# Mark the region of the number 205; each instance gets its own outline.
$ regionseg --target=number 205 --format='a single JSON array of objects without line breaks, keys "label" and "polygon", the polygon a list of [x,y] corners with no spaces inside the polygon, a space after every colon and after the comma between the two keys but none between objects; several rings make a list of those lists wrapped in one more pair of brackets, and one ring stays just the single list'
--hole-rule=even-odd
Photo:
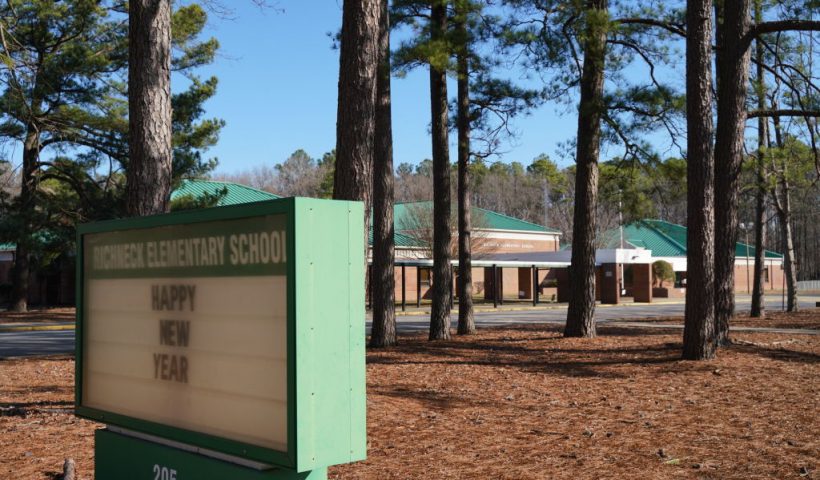
[{"label": "number 205", "polygon": [[162,467],[156,464],[153,467],[153,471],[155,475],[154,480],[177,480],[177,471],[174,469],[170,469],[166,467]]}]

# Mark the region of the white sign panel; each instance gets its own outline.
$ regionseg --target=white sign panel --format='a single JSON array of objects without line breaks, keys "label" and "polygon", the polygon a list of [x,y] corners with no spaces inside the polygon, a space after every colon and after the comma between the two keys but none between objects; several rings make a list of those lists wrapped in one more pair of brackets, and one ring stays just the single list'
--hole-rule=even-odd
[{"label": "white sign panel", "polygon": [[236,220],[85,235],[84,257],[82,406],[287,452],[287,297],[285,216],[274,215],[251,220]]}]

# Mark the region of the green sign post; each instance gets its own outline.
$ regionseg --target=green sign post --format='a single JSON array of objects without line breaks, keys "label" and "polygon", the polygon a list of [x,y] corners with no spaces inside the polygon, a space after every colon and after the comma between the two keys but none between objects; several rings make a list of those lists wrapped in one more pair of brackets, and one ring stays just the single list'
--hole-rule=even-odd
[{"label": "green sign post", "polygon": [[110,425],[96,434],[95,466],[97,479],[324,479],[328,466],[365,459],[364,264],[363,206],[359,203],[299,198],[287,199],[83,225],[78,230],[76,415]]}]

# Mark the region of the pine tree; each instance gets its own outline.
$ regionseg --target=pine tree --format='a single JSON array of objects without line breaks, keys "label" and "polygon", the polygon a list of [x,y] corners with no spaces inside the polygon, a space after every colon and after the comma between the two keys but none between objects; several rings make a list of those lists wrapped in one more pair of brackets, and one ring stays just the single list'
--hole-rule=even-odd
[{"label": "pine tree", "polygon": [[[62,2],[30,2],[0,7],[0,137],[24,145],[20,195],[3,204],[0,237],[18,245],[13,281],[16,307],[23,310],[27,303],[27,283],[31,268],[72,249],[74,234],[69,227],[77,222],[122,216],[122,169],[128,169],[128,145],[127,98],[120,78],[128,63],[128,33],[119,4],[84,0]],[[201,82],[192,74],[193,69],[212,60],[218,45],[214,39],[203,42],[196,40],[208,16],[198,4],[190,4],[174,12],[176,31],[174,41],[182,53],[174,59],[175,68],[192,76],[193,82],[189,89],[174,96],[174,178],[202,174],[214,167],[215,161],[201,159],[201,152],[215,143],[223,121],[216,119],[202,120],[202,104],[216,92],[216,78]],[[41,188],[44,181],[49,181],[49,189]],[[107,166],[108,175],[98,175]],[[68,196],[63,186],[74,192]]]},{"label": "pine tree", "polygon": [[380,0],[381,7],[379,31],[379,62],[378,73],[375,136],[375,150],[373,174],[373,230],[372,307],[373,317],[370,343],[370,347],[385,347],[397,344],[395,310],[394,237],[394,180],[392,142],[390,44],[390,32],[387,0]]},{"label": "pine tree", "polygon": [[[717,84],[718,112],[715,145],[715,302],[715,335],[719,346],[729,343],[729,321],[734,315],[734,282],[735,250],[738,234],[738,215],[739,179],[743,156],[744,135],[747,117],[746,102],[750,62],[750,49],[752,42],[764,34],[805,30],[820,31],[820,22],[798,18],[752,23],[750,18],[751,0],[727,0],[716,3],[718,21],[717,36]],[[788,113],[792,115],[803,115],[802,111]],[[803,12],[803,8],[796,8],[798,14]]]},{"label": "pine tree", "polygon": [[379,57],[379,26],[380,0],[344,0],[343,19],[340,41],[340,59],[336,151],[333,198],[337,199],[362,201],[365,205],[363,238],[366,246],[368,242],[372,196],[372,172],[373,166],[377,84]]},{"label": "pine tree", "polygon": [[458,181],[458,256],[459,260],[458,275],[459,310],[457,333],[462,334],[473,334],[476,330],[473,310],[472,293],[472,263],[471,240],[472,229],[469,166],[471,153],[470,134],[471,121],[470,110],[470,67],[472,42],[468,26],[469,17],[474,7],[468,0],[455,0],[455,37],[457,65],[457,112],[458,150],[457,175]]},{"label": "pine tree", "polygon": [[432,134],[433,166],[433,213],[434,217],[433,234],[433,270],[432,303],[429,340],[445,340],[450,338],[450,303],[452,272],[450,248],[451,242],[450,216],[451,202],[449,151],[448,140],[448,103],[446,78],[449,61],[449,49],[446,45],[447,41],[447,0],[431,0],[430,43],[437,48],[438,55],[430,61],[431,126]]},{"label": "pine tree", "polygon": [[[575,140],[575,192],[570,275],[571,295],[565,332],[567,336],[594,336],[596,215],[598,202],[598,167],[601,145],[606,142],[623,148],[625,161],[639,160],[647,162],[657,157],[641,136],[655,130],[664,129],[676,136],[676,124],[682,110],[682,97],[653,73],[659,64],[672,62],[667,39],[685,34],[679,10],[654,4],[647,7],[617,2],[611,6],[605,1],[563,2],[556,0],[507,0],[516,9],[505,34],[507,44],[524,54],[528,65],[547,80],[547,98],[560,102],[568,102],[575,87],[579,87],[577,136]],[[650,74],[645,85],[642,79],[630,82],[621,72],[634,62],[643,62]],[[603,78],[609,78],[616,87],[607,87]]]}]

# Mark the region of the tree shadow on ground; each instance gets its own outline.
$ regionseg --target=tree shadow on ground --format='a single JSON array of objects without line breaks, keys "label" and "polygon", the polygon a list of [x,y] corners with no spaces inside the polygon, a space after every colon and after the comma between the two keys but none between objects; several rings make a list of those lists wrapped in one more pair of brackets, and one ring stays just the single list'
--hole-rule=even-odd
[{"label": "tree shadow on ground", "polygon": [[807,352],[787,349],[782,347],[772,347],[760,345],[735,344],[730,347],[739,352],[756,355],[775,360],[790,362],[796,362],[808,364],[816,364],[820,363],[820,355],[812,352]]},{"label": "tree shadow on ground", "polygon": [[423,404],[428,408],[442,409],[448,409],[455,405],[463,406],[476,406],[486,403],[476,399],[468,399],[449,394],[443,391],[426,389],[413,389],[397,387],[388,389],[375,389],[367,393],[405,399],[415,400]]},{"label": "tree shadow on ground", "polygon": [[677,343],[653,343],[643,346],[630,345],[610,348],[595,348],[594,343],[587,348],[579,348],[571,344],[561,345],[562,336],[545,336],[520,339],[492,338],[488,339],[465,337],[443,342],[430,342],[417,338],[386,351],[368,351],[367,363],[373,365],[465,365],[512,368],[532,373],[539,373],[553,376],[625,378],[625,374],[609,368],[625,365],[655,365],[672,364],[680,360],[681,345]]},{"label": "tree shadow on ground", "polygon": [[3,390],[5,394],[20,394],[43,393],[64,394],[73,395],[74,391],[73,386],[55,385],[45,385],[22,387],[7,389]]},{"label": "tree shadow on ground", "polygon": [[36,401],[34,402],[0,402],[0,418],[5,417],[25,417],[39,413],[64,413],[73,414],[74,401]]},{"label": "tree shadow on ground", "polygon": [[19,408],[26,409],[55,407],[66,406],[74,406],[74,401],[54,400],[42,400],[44,401],[20,402],[0,402],[0,408]]}]

